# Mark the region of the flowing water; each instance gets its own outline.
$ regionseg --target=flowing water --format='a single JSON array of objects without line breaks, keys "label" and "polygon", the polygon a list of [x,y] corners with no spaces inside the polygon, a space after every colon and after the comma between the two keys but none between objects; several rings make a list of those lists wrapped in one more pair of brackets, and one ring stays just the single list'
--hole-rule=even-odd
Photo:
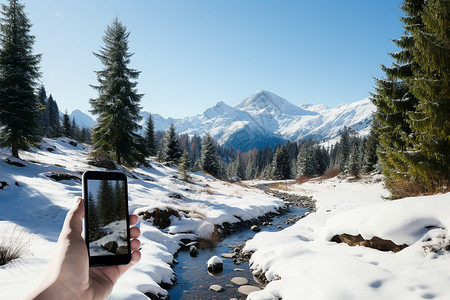
[{"label": "flowing water", "polygon": [[[196,299],[200,300],[213,299],[246,299],[245,295],[241,294],[237,291],[239,287],[231,282],[232,277],[246,277],[249,281],[249,285],[264,287],[252,276],[248,262],[244,262],[238,265],[233,263],[233,259],[223,258],[223,271],[218,274],[212,274],[208,272],[206,262],[213,256],[221,257],[222,254],[233,252],[234,245],[239,245],[252,238],[256,233],[249,228],[242,228],[221,240],[213,247],[205,249],[199,249],[199,255],[196,257],[191,257],[188,251],[179,251],[176,258],[179,263],[175,265],[174,270],[176,274],[177,283],[168,290],[171,300],[183,299],[187,300]],[[286,222],[304,214],[310,210],[300,207],[292,206],[288,212],[273,218],[271,222],[272,225],[260,226],[261,231],[278,231],[289,226]],[[224,288],[224,292],[217,292],[209,291],[209,287],[215,284],[220,285]]]}]

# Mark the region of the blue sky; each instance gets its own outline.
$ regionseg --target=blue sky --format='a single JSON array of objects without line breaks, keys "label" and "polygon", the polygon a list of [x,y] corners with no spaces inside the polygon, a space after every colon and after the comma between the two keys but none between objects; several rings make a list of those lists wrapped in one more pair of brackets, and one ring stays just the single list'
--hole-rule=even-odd
[{"label": "blue sky", "polygon": [[143,110],[177,118],[199,114],[221,100],[233,106],[260,89],[269,90],[295,104],[325,104],[330,107],[367,98],[374,87],[374,77],[382,77],[381,64],[390,65],[392,61],[386,53],[397,51],[391,40],[400,36],[403,30],[399,17],[402,13],[399,0],[347,0],[343,1],[327,0],[306,1],[244,0],[211,1],[190,0],[136,0],[132,1],[104,0],[89,1],[85,0],[25,0],[26,10],[33,24],[32,33],[36,36],[35,53],[42,53],[42,83],[57,102],[61,111],[79,109],[87,113],[90,108],[89,99],[98,95],[89,85],[97,83],[94,71],[101,68],[99,61],[92,53],[97,52],[102,45],[102,37],[107,26],[117,15],[130,32],[129,46],[134,55],[129,66],[142,72],[138,81],[138,92],[145,94],[142,100]]}]

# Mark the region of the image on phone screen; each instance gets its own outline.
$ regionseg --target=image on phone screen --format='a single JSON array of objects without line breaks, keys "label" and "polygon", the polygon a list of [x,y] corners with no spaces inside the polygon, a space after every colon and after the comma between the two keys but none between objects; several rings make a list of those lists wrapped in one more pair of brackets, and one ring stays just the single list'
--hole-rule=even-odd
[{"label": "image on phone screen", "polygon": [[127,209],[127,193],[126,182],[121,180],[88,179],[87,182],[87,193],[85,201],[87,202],[88,234],[87,233],[89,252],[89,256],[102,256],[128,254],[128,242],[127,217],[128,213]]}]

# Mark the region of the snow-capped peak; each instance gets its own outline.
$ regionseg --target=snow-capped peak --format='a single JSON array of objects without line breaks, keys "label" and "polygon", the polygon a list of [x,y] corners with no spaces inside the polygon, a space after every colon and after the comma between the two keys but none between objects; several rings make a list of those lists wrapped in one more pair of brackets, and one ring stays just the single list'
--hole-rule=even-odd
[{"label": "snow-capped peak", "polygon": [[263,90],[259,90],[250,97],[244,100],[239,104],[235,107],[241,110],[246,111],[252,115],[271,114],[275,116],[280,115],[290,115],[294,116],[309,115],[316,115],[316,112],[307,111],[289,102],[285,99],[271,92]]}]

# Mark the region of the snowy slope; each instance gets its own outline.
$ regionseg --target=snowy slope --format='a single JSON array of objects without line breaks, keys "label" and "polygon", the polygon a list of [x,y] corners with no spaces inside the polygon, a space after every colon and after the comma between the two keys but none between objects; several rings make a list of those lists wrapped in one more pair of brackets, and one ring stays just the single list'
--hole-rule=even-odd
[{"label": "snowy slope", "polygon": [[[180,212],[180,218],[174,218],[171,225],[163,231],[146,221],[140,221],[142,249],[142,258],[140,263],[135,266],[121,278],[116,286],[110,299],[149,299],[142,293],[149,292],[156,294],[167,295],[166,291],[159,286],[160,283],[170,283],[175,276],[170,266],[173,262],[173,256],[180,246],[180,240],[184,238],[208,237],[217,225],[251,219],[274,211],[284,204],[281,200],[271,197],[260,191],[216,180],[203,174],[191,174],[193,183],[186,183],[176,179],[178,169],[153,163],[153,168],[137,168],[132,171],[128,170],[129,204],[130,212],[150,212],[157,208],[164,209],[171,208]],[[28,152],[19,152],[23,161],[10,157],[9,149],[0,148],[0,244],[11,236],[23,231],[21,240],[29,240],[29,250],[23,257],[4,266],[0,266],[0,299],[23,299],[40,281],[47,269],[65,216],[72,204],[74,196],[81,196],[81,175],[84,171],[98,169],[86,164],[88,148],[80,143],[74,145],[70,139],[60,138],[55,140],[45,138],[39,149],[33,148]],[[57,181],[49,177],[58,174],[70,175],[74,179]],[[22,164],[24,167],[8,164],[7,161]],[[178,196],[173,198],[175,192]]]},{"label": "snowy slope", "polygon": [[70,119],[71,120],[75,120],[78,126],[81,126],[85,128],[89,128],[95,125],[96,123],[96,121],[94,120],[88,115],[84,113],[77,109],[78,110],[71,111],[73,112],[69,115]]},{"label": "snowy slope", "polygon": [[[263,291],[250,294],[248,300],[279,299],[288,300],[307,299],[311,300],[394,299],[450,299],[450,290],[448,286],[450,279],[450,234],[448,230],[450,223],[450,193],[430,196],[408,198],[394,201],[383,200],[383,196],[389,196],[381,182],[370,180],[355,182],[334,178],[329,180],[310,182],[286,187],[290,192],[311,195],[316,199],[317,211],[300,220],[294,225],[279,232],[258,234],[246,244],[245,250],[254,252],[251,258],[252,269],[257,273],[263,272],[270,282]],[[345,233],[355,235],[361,234],[366,240],[375,236],[401,244],[405,243],[411,245],[397,253],[384,252],[370,248],[330,242],[332,236]]]}]

